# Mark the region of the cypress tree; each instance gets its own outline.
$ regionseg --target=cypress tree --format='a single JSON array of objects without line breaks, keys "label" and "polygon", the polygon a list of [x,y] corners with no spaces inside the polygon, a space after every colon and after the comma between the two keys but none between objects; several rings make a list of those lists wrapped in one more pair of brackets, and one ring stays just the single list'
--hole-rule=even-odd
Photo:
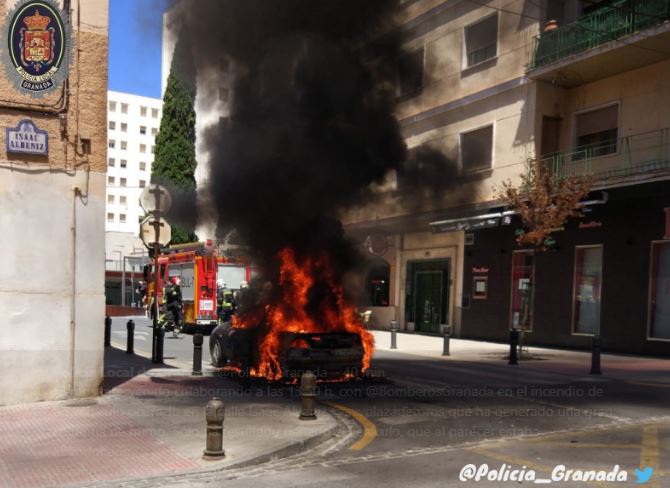
[{"label": "cypress tree", "polygon": [[180,35],[175,50],[163,99],[163,109],[159,130],[155,142],[154,160],[152,166],[152,182],[166,185],[173,194],[174,209],[168,216],[172,229],[172,244],[197,241],[197,237],[193,231],[196,220],[196,202],[195,198],[196,182],[194,173],[197,165],[195,153],[195,143],[196,137],[195,128],[196,116],[194,106],[196,93],[195,72],[190,45],[186,36]]}]

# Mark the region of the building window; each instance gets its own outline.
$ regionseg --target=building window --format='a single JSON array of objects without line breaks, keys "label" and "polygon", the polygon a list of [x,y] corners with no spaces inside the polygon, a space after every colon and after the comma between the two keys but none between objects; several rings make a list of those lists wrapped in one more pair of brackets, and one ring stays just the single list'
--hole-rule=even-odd
[{"label": "building window", "polygon": [[140,134],[142,135],[146,135],[147,129],[145,126],[140,126]]},{"label": "building window", "polygon": [[670,242],[667,241],[663,242],[652,242],[651,255],[649,310],[649,324],[648,337],[651,339],[661,339],[670,340]]},{"label": "building window", "polygon": [[602,263],[602,245],[576,247],[575,260],[573,302],[573,333],[578,334],[597,335],[599,331],[600,316]]},{"label": "building window", "polygon": [[576,152],[575,157],[581,159],[588,157],[597,157],[617,152],[618,125],[619,113],[619,105],[615,104],[607,107],[577,114],[575,119],[576,141]]},{"label": "building window", "polygon": [[108,105],[110,113],[111,112],[115,112],[116,110],[116,102],[110,101]]},{"label": "building window", "polygon": [[107,221],[110,222],[114,222],[115,218],[115,217],[114,213],[107,213]]},{"label": "building window", "polygon": [[127,114],[128,110],[128,104],[124,103],[122,103],[121,106],[121,113],[123,114]]},{"label": "building window", "polygon": [[115,196],[113,195],[108,195],[107,198],[107,203],[110,204],[114,204],[115,202]]},{"label": "building window", "polygon": [[146,184],[146,181],[144,180],[139,180],[139,187],[141,188],[145,188]]},{"label": "building window", "polygon": [[142,107],[144,106],[140,107],[141,117],[146,117],[147,115],[147,107]]},{"label": "building window", "polygon": [[398,91],[400,96],[405,96],[415,94],[421,91],[423,87],[424,67],[424,47],[401,57],[398,62]]},{"label": "building window", "polygon": [[493,125],[489,126],[461,134],[461,153],[462,173],[464,174],[487,170],[492,168],[493,132]]},{"label": "building window", "polygon": [[108,166],[110,167],[114,167],[115,165],[115,159],[113,158],[108,158]]},{"label": "building window", "polygon": [[121,131],[123,132],[127,132],[127,123],[121,123],[120,126]]},{"label": "building window", "polygon": [[512,272],[511,323],[511,328],[529,331],[532,330],[533,320],[534,276],[534,255],[533,251],[527,251],[515,251],[513,254]]},{"label": "building window", "polygon": [[125,205],[127,201],[127,197],[125,195],[121,195],[119,201],[120,199],[119,203],[122,205]]},{"label": "building window", "polygon": [[494,15],[465,28],[466,60],[466,67],[470,67],[478,64],[495,57],[497,53],[498,15]]},{"label": "building window", "polygon": [[124,159],[120,160],[120,167],[122,168],[126,168],[127,166],[127,160],[122,160]]},{"label": "building window", "polygon": [[155,145],[152,145],[151,148],[151,153],[154,154],[155,154]]},{"label": "building window", "polygon": [[121,141],[120,146],[121,150],[126,150],[127,148],[127,141]]},{"label": "building window", "polygon": [[115,130],[116,126],[116,125],[115,121],[109,121],[108,126],[109,130]]},{"label": "building window", "polygon": [[108,185],[114,185],[115,183],[115,177],[113,176],[108,176]]},{"label": "building window", "polygon": [[156,136],[158,132],[158,129],[154,127],[154,128],[151,129],[151,134],[152,136]]},{"label": "building window", "polygon": [[120,186],[122,187],[126,187],[127,185],[127,179],[125,178],[120,178]]},{"label": "building window", "polygon": [[140,152],[142,153],[146,153],[147,148],[146,144],[140,144]]},{"label": "building window", "polygon": [[145,171],[146,169],[146,162],[141,162],[140,161],[139,166],[140,171]]},{"label": "building window", "polygon": [[368,269],[365,280],[365,299],[366,305],[373,306],[389,306],[390,265],[384,260],[380,258],[371,263]]},{"label": "building window", "polygon": [[115,140],[109,140],[108,143],[108,148],[110,149],[114,149],[115,147]]},{"label": "building window", "polygon": [[120,214],[120,223],[125,223],[126,221],[126,214]]},{"label": "building window", "polygon": [[151,111],[151,117],[155,119],[159,118],[158,117],[158,109],[154,108]]}]

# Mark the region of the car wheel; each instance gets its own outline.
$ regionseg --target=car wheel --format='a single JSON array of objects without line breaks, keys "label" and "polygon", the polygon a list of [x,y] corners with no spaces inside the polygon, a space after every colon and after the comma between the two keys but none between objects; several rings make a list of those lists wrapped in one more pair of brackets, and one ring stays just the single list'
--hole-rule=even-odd
[{"label": "car wheel", "polygon": [[227,361],[223,353],[220,343],[217,340],[214,344],[211,350],[212,365],[215,367],[224,367]]}]

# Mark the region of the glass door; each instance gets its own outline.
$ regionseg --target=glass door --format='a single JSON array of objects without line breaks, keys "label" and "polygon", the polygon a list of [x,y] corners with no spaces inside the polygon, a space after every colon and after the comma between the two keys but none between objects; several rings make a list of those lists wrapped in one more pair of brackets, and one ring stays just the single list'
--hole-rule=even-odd
[{"label": "glass door", "polygon": [[440,333],[440,311],[442,308],[442,291],[443,271],[418,271],[415,275],[415,284],[416,288],[415,297],[415,306],[416,330],[424,332],[436,333]]},{"label": "glass door", "polygon": [[512,288],[511,299],[511,328],[515,328],[528,331],[532,330],[533,322],[534,274],[534,256],[533,251],[515,251],[513,255],[512,278],[511,284]]}]

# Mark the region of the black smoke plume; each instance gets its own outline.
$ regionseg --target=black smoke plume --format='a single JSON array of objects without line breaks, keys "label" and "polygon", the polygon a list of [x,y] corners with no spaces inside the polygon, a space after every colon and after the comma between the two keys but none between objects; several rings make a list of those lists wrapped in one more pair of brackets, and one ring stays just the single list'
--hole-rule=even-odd
[{"label": "black smoke plume", "polygon": [[370,183],[380,183],[390,169],[399,169],[406,157],[406,147],[393,114],[396,93],[395,64],[402,55],[391,18],[397,9],[397,0],[201,0],[190,3],[187,34],[194,49],[199,77],[215,83],[223,59],[230,60],[232,83],[229,115],[205,135],[211,163],[211,193],[218,215],[219,233],[235,229],[257,258],[266,266],[281,248],[291,246],[299,257],[328,252],[338,272],[345,272],[355,261],[354,247],[345,239],[339,216],[341,211],[368,198]]}]

